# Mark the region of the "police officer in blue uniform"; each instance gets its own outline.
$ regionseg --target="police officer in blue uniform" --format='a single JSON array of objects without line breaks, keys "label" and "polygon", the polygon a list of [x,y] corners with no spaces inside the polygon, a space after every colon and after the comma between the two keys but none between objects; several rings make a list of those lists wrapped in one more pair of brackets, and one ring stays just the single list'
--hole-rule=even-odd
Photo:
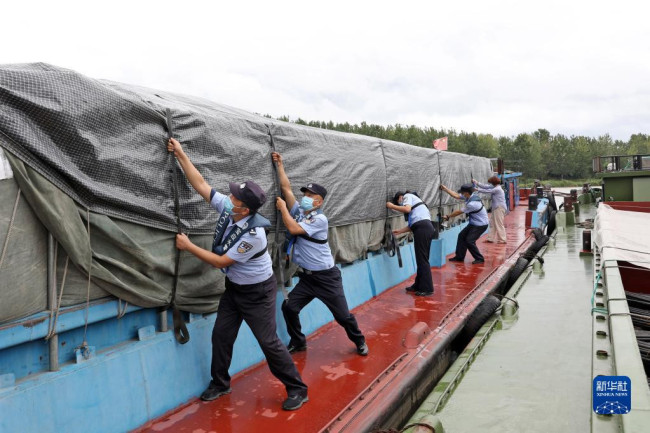
[{"label": "police officer in blue uniform", "polygon": [[488,227],[488,214],[480,198],[474,188],[474,184],[463,184],[459,190],[455,192],[443,185],[439,188],[456,199],[465,201],[465,207],[450,214],[443,217],[446,220],[463,214],[467,214],[469,218],[469,224],[460,232],[458,236],[455,256],[448,261],[454,261],[463,262],[468,250],[474,259],[473,264],[480,264],[484,263],[484,258],[477,247],[476,242],[481,235]]},{"label": "police officer in blue uniform", "polygon": [[431,243],[436,235],[436,231],[431,221],[429,210],[425,204],[415,193],[405,192],[397,192],[394,196],[392,201],[385,204],[390,209],[404,213],[408,223],[407,227],[392,231],[396,235],[409,232],[413,232],[417,271],[415,281],[413,285],[406,288],[406,292],[411,292],[418,296],[431,296],[434,292],[434,288],[429,260]]},{"label": "police officer in blue uniform", "polygon": [[364,337],[353,314],[351,314],[344,294],[340,269],[336,267],[327,241],[328,231],[328,219],[320,210],[327,192],[325,188],[315,183],[311,183],[299,190],[305,194],[299,203],[292,192],[290,182],[285,172],[282,157],[275,151],[272,156],[277,165],[282,191],[286,201],[278,196],[276,204],[281,213],[283,221],[290,235],[288,254],[293,253],[293,260],[302,270],[299,274],[299,282],[291,292],[282,307],[289,334],[291,338],[288,348],[290,353],[306,350],[306,338],[301,329],[299,312],[316,297],[328,307],[337,323],[344,328],[348,337],[356,346],[358,355],[366,356],[369,350]]},{"label": "police officer in blue uniform", "polygon": [[212,336],[212,363],[211,368],[212,380],[200,398],[209,401],[231,392],[231,378],[228,372],[232,357],[233,346],[242,322],[246,321],[262,349],[271,371],[285,386],[288,396],[283,405],[284,410],[296,410],[308,401],[307,390],[288,351],[276,334],[275,306],[277,285],[273,272],[264,228],[270,226],[269,221],[256,212],[267,200],[264,191],[253,181],[229,184],[230,195],[221,194],[209,186],[184,152],[180,143],[172,137],[168,144],[168,150],[174,153],[193,188],[220,213],[211,252],[192,243],[186,234],[177,234],[176,245],[178,249],[188,251],[203,261],[223,270],[226,274],[225,291],[221,297]]}]

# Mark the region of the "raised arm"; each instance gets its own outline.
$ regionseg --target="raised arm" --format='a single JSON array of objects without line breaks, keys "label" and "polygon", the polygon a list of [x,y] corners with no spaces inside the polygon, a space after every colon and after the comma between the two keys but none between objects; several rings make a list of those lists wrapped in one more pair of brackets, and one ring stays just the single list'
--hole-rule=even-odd
[{"label": "raised arm", "polygon": [[272,152],[272,158],[277,167],[282,191],[288,209],[291,209],[296,201],[296,199],[291,189],[291,185],[288,177],[285,171],[282,156],[277,152]]},{"label": "raised arm", "polygon": [[170,138],[167,147],[169,152],[173,152],[184,172],[186,177],[194,189],[209,203],[210,199],[211,188],[207,183],[199,172],[192,163],[187,155],[182,148],[181,144],[175,138]]},{"label": "raised arm", "polygon": [[490,184],[480,183],[474,179],[472,179],[472,181],[475,187],[477,187],[477,191],[480,193],[486,193],[491,194],[493,191],[495,187],[494,186]]},{"label": "raised arm", "polygon": [[461,198],[460,194],[459,194],[456,192],[451,190],[444,185],[441,185],[440,188],[443,192],[444,191],[454,198],[460,200]]}]

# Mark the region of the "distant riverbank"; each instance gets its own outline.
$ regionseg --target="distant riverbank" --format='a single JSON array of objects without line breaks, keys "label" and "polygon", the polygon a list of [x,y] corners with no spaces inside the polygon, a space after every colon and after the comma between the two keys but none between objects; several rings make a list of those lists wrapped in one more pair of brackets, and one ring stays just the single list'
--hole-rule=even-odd
[{"label": "distant riverbank", "polygon": [[[592,186],[600,186],[601,180],[602,179],[593,178],[589,179],[541,179],[541,183],[544,185],[549,185],[554,188],[559,187],[582,187],[584,183],[588,183]],[[519,184],[520,187],[532,187],[534,183],[534,179],[524,179],[522,178]]]}]

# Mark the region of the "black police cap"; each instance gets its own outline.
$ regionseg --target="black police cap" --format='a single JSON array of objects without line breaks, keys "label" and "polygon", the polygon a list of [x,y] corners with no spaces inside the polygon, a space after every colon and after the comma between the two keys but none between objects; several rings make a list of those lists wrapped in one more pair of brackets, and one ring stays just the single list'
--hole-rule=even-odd
[{"label": "black police cap", "polygon": [[266,194],[262,188],[254,182],[250,180],[242,183],[232,182],[228,183],[230,191],[234,197],[240,200],[252,211],[256,211],[266,202]]},{"label": "black police cap", "polygon": [[466,184],[463,184],[458,191],[458,193],[466,192],[471,194],[472,193],[474,192],[474,185],[470,183]]},{"label": "black police cap", "polygon": [[308,185],[300,188],[300,191],[304,193],[304,192],[309,191],[315,194],[319,195],[323,198],[325,198],[327,191],[324,187],[318,184],[314,183],[309,183]]}]

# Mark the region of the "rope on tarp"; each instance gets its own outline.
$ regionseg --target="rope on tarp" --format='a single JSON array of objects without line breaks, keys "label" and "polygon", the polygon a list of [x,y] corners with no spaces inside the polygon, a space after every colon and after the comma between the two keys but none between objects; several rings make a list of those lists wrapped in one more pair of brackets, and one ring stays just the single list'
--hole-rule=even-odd
[{"label": "rope on tarp", "polygon": [[128,307],[129,303],[126,301],[124,301],[124,307],[122,307],[122,299],[118,297],[118,313],[116,317],[118,319],[119,319],[123,318],[126,314]]},{"label": "rope on tarp", "polygon": [[3,247],[2,253],[0,256],[0,270],[2,268],[8,247],[10,237],[15,220],[15,218],[21,195],[21,190],[19,187],[17,194],[13,209],[11,218],[8,227],[7,233]]},{"label": "rope on tarp", "polygon": [[[175,258],[174,277],[170,303],[167,308],[172,308],[172,316],[174,328],[174,335],[176,340],[181,344],[185,344],[190,340],[190,336],[181,312],[175,303],[175,299],[176,295],[179,277],[181,253],[179,249],[175,248],[176,253]],[[173,152],[169,152],[169,156],[172,167],[170,170],[172,178],[174,199],[174,209],[176,220],[177,230],[177,234],[182,234],[182,226],[180,216],[179,193],[179,181],[178,183],[179,172],[178,165],[174,156]],[[173,138],[172,120],[171,109],[166,109],[166,123],[168,134],[168,139]]]},{"label": "rope on tarp", "polygon": [[87,342],[87,332],[89,317],[90,295],[90,290],[92,263],[93,255],[92,251],[90,227],[90,212],[88,207],[86,207],[87,229],[88,238],[89,256],[89,261],[87,273],[88,272],[86,305],[84,315],[84,328],[83,341],[76,349],[80,350],[84,358],[88,359],[90,355],[90,350],[89,346]]}]

